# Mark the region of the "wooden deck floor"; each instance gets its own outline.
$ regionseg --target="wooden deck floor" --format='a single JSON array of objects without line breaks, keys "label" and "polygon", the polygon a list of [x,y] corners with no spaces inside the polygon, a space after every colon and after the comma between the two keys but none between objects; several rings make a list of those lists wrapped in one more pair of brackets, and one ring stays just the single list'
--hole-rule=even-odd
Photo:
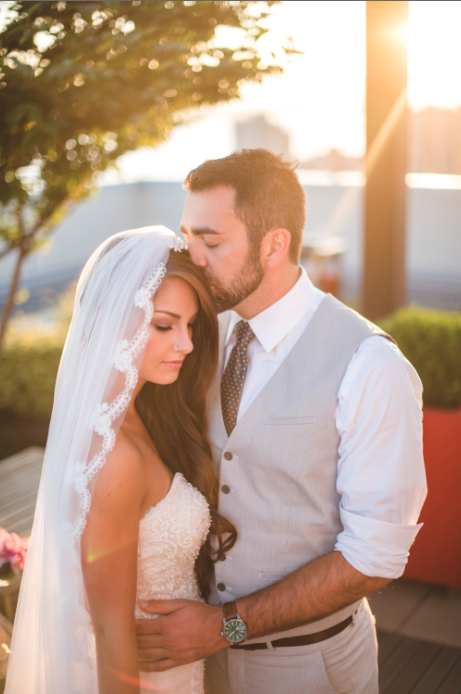
[{"label": "wooden deck floor", "polygon": [[461,694],[461,649],[409,638],[400,635],[378,630],[379,654],[378,652],[379,670],[380,694]]},{"label": "wooden deck floor", "polygon": [[32,526],[44,454],[44,448],[30,447],[0,462],[0,527],[4,528],[9,532],[14,532],[21,536],[26,536],[30,534]]}]

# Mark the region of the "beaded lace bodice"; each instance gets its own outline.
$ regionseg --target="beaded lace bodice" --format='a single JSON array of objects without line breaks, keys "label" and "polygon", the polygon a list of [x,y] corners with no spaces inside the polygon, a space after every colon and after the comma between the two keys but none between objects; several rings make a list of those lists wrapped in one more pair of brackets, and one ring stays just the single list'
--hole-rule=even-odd
[{"label": "beaded lace bodice", "polygon": [[[137,605],[141,600],[182,598],[196,600],[201,600],[194,568],[196,559],[208,533],[211,522],[208,504],[202,494],[186,480],[181,473],[176,473],[168,493],[158,504],[147,510],[140,520],[139,531],[137,570],[137,587],[135,615],[139,619],[152,619],[158,615],[143,612]],[[140,672],[141,684],[140,693],[161,692],[165,694],[205,694],[204,683],[204,660],[159,673]],[[98,693],[96,658],[96,644],[92,630],[89,639],[94,688],[93,693]]]},{"label": "beaded lace bodice", "polygon": [[[183,598],[196,600],[200,598],[194,567],[196,559],[209,530],[211,520],[208,505],[203,495],[184,478],[182,474],[176,473],[168,493],[156,506],[150,508],[140,520],[138,552],[137,603],[142,600]],[[142,611],[136,604],[136,618],[144,618],[151,616]]]}]

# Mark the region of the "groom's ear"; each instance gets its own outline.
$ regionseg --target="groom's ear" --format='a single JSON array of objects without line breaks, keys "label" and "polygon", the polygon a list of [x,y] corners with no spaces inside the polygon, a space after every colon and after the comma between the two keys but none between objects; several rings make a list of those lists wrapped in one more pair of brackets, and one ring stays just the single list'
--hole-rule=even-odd
[{"label": "groom's ear", "polygon": [[289,251],[291,240],[291,235],[289,231],[283,228],[276,228],[266,233],[261,244],[261,261],[262,265],[265,270],[274,269],[289,258]]}]

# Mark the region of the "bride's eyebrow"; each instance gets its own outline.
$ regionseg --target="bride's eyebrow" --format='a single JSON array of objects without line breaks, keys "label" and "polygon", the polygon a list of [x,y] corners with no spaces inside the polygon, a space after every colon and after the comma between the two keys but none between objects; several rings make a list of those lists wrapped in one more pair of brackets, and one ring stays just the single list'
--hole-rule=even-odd
[{"label": "bride's eyebrow", "polygon": [[[172,313],[172,312],[161,310],[155,310],[154,314],[155,313],[162,313],[170,316],[176,319],[180,319],[181,317],[180,315]],[[191,317],[191,320],[197,317],[197,316],[199,312],[198,312]]]},{"label": "bride's eyebrow", "polygon": [[160,310],[155,310],[155,313],[161,313],[166,314],[176,319],[180,319],[181,317],[180,315],[172,313],[172,312]]}]

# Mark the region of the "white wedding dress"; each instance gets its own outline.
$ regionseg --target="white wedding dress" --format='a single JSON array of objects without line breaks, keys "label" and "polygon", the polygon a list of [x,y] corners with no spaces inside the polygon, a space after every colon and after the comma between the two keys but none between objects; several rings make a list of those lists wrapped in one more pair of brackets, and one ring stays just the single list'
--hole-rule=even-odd
[{"label": "white wedding dress", "polygon": [[[208,505],[202,494],[186,480],[180,473],[176,473],[168,493],[157,505],[150,508],[143,516],[140,522],[137,572],[137,589],[136,602],[143,600],[180,598],[201,601],[194,568],[195,561],[208,532],[211,520]],[[160,692],[164,694],[204,694],[204,660],[156,673],[140,672],[141,693]],[[135,614],[138,619],[156,617],[143,612],[136,603]]]}]

